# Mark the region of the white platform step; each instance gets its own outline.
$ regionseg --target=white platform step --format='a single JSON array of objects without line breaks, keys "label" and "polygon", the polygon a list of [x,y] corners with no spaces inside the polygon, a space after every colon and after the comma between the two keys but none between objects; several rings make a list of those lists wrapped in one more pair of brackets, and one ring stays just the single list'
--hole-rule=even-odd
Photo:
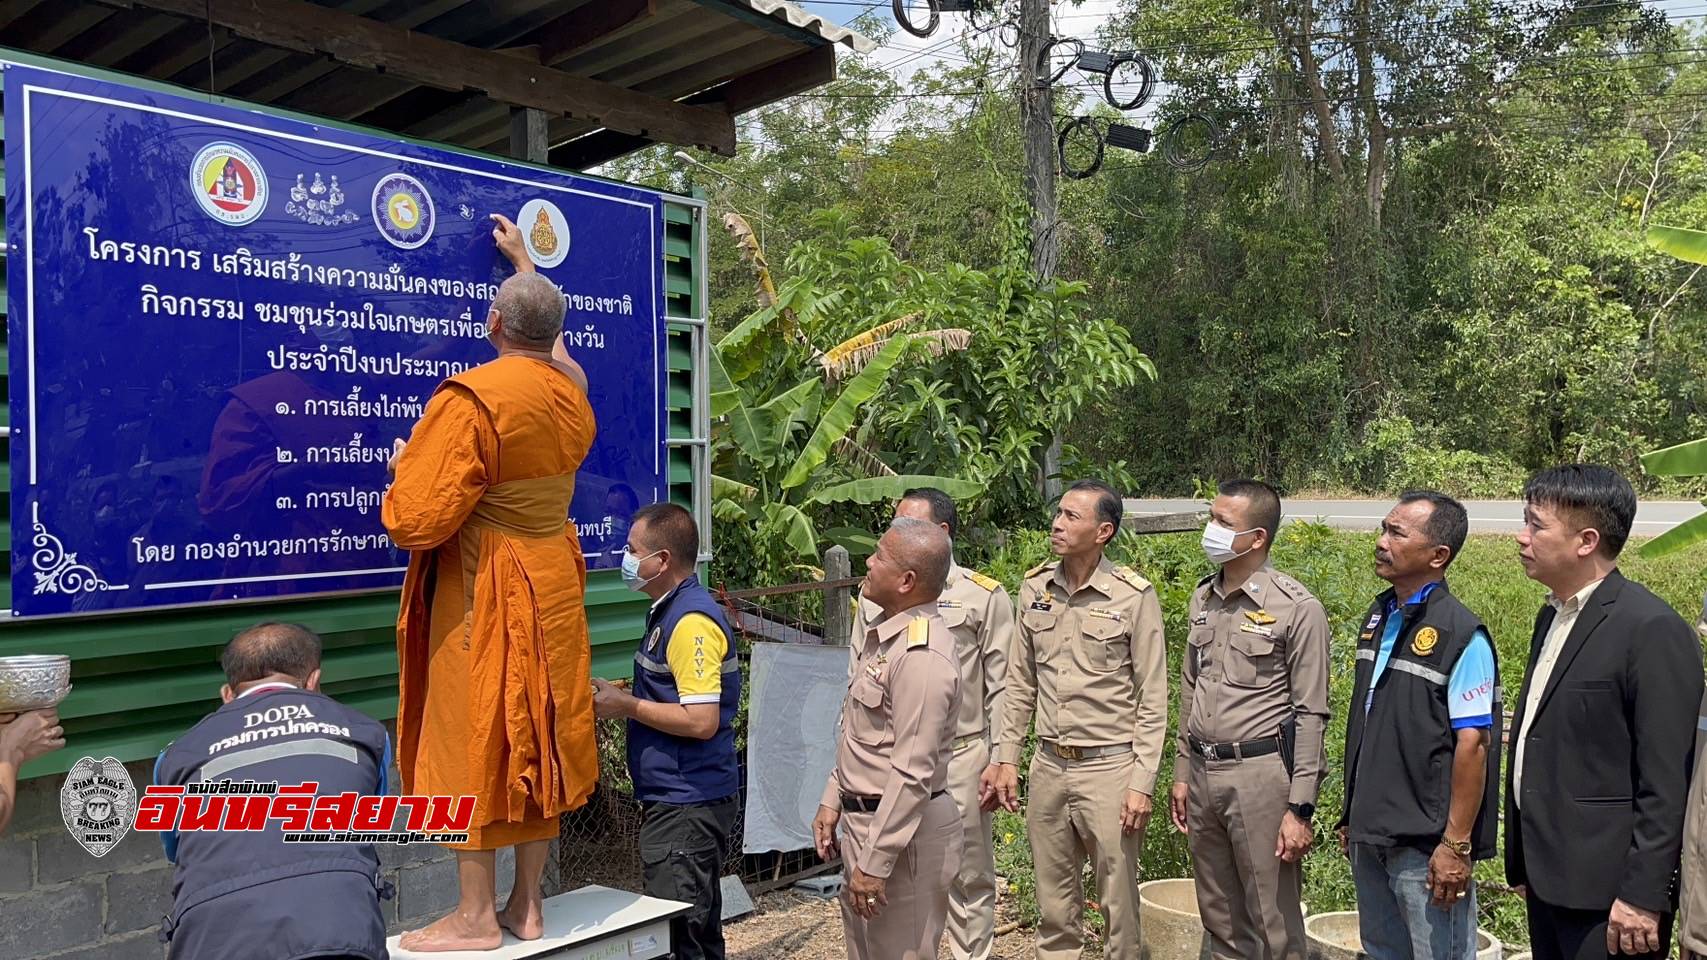
[{"label": "white platform step", "polygon": [[596,885],[591,885],[544,900],[544,934],[539,940],[521,941],[506,932],[502,944],[493,950],[419,953],[399,949],[400,934],[386,941],[391,960],[520,960],[545,956],[557,960],[650,960],[670,953],[669,920],[690,910],[690,904],[653,898]]}]

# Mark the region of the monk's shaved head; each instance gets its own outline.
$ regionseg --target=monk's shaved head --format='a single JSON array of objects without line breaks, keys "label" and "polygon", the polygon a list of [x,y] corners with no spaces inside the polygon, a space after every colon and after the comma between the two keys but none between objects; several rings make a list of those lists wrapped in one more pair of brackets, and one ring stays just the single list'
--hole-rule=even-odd
[{"label": "monk's shaved head", "polygon": [[491,307],[499,314],[502,333],[506,339],[520,346],[542,349],[551,345],[562,332],[566,309],[565,297],[552,282],[535,271],[514,274],[502,283]]},{"label": "monk's shaved head", "polygon": [[236,635],[222,653],[221,663],[231,686],[281,674],[303,683],[320,665],[322,645],[319,637],[311,630],[296,624],[267,622],[248,628]]}]

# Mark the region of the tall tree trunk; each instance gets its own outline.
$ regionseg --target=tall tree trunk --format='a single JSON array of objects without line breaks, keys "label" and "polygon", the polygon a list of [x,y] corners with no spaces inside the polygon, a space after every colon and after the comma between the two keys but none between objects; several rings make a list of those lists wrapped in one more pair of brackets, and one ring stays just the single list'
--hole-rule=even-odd
[{"label": "tall tree trunk", "polygon": [[1356,0],[1353,47],[1357,71],[1357,88],[1359,100],[1364,113],[1367,140],[1366,209],[1371,227],[1378,228],[1380,224],[1388,169],[1389,132],[1376,96],[1375,71],[1372,36],[1374,31],[1370,0]]},{"label": "tall tree trunk", "polygon": [[[1054,278],[1059,256],[1056,181],[1056,156],[1052,85],[1038,83],[1035,74],[1051,36],[1048,0],[1021,0],[1019,22],[1019,94],[1026,163],[1026,184],[1031,210],[1031,269],[1040,281],[1046,282]],[[1047,503],[1061,495],[1060,470],[1061,440],[1057,429],[1050,437],[1037,487]]]},{"label": "tall tree trunk", "polygon": [[[1346,174],[1344,157],[1337,139],[1333,113],[1315,56],[1313,44],[1313,6],[1310,0],[1302,0],[1300,5],[1299,30],[1294,33],[1283,29],[1282,42],[1290,44],[1299,59],[1299,73],[1305,85],[1315,117],[1317,143],[1324,162],[1336,181],[1344,181]],[[1284,22],[1277,16],[1276,23]]]}]

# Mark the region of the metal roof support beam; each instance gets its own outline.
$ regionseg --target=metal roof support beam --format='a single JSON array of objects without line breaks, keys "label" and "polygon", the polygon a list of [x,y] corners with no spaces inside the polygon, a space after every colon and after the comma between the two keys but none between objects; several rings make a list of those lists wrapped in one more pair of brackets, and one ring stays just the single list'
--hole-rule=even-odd
[{"label": "metal roof support beam", "polygon": [[735,127],[730,113],[716,106],[696,106],[638,93],[625,88],[529,63],[504,53],[472,47],[298,0],[100,0],[108,5],[128,9],[140,6],[201,21],[206,18],[240,36],[307,54],[323,53],[345,64],[384,72],[448,90],[477,90],[500,102],[586,120],[613,131],[679,145],[700,147],[728,156],[735,151]]}]

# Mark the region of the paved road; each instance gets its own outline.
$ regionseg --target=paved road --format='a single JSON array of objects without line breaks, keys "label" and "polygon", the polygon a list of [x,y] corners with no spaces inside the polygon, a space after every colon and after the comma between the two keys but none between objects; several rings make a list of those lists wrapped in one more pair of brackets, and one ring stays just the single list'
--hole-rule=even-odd
[{"label": "paved road", "polygon": [[[1389,500],[1328,500],[1320,501],[1284,500],[1286,519],[1318,520],[1339,528],[1373,531],[1395,501]],[[1639,506],[1633,534],[1640,536],[1655,536],[1682,521],[1707,511],[1701,504],[1693,501],[1643,501]],[[1513,533],[1521,526],[1522,501],[1487,500],[1466,502],[1472,533]],[[1203,509],[1201,501],[1161,499],[1127,499],[1125,503],[1126,513],[1139,515],[1197,511]]]}]

